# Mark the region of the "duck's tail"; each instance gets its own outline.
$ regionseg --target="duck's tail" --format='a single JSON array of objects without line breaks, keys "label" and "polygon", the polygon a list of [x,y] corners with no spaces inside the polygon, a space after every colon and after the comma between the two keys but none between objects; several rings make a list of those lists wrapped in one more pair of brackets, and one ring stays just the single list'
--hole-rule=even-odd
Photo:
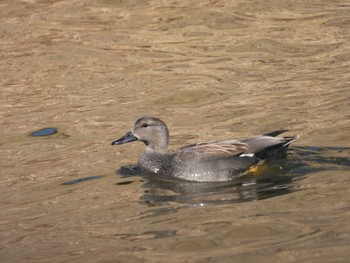
[{"label": "duck's tail", "polygon": [[[266,148],[261,151],[256,153],[255,156],[261,159],[276,158],[285,157],[286,155],[287,149],[290,144],[299,139],[300,135],[296,135],[294,136],[287,136],[283,137],[284,140],[280,143]],[[275,137],[280,134],[285,132],[289,130],[279,130],[277,131],[271,132],[263,135],[268,136]]]}]

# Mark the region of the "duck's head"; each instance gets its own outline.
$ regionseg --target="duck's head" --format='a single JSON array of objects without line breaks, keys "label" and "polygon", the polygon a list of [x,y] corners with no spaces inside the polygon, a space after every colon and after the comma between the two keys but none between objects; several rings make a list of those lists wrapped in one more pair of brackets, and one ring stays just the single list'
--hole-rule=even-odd
[{"label": "duck's head", "polygon": [[147,150],[151,150],[162,153],[166,153],[167,150],[169,134],[168,129],[165,123],[159,119],[154,117],[149,117],[141,117],[137,119],[131,131],[127,133],[119,139],[112,142],[112,145],[118,145],[138,140],[143,142],[147,145]]}]

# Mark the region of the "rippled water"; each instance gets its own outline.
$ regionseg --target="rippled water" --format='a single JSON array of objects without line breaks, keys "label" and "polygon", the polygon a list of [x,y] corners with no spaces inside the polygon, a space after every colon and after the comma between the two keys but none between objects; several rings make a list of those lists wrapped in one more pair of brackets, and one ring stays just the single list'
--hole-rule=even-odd
[{"label": "rippled water", "polygon": [[[350,255],[350,197],[349,181],[350,151],[350,44],[350,4],[343,1],[138,1],[132,0],[16,1],[1,1],[0,48],[0,112],[1,118],[0,143],[0,201],[0,262],[306,262],[347,262]],[[118,175],[115,170],[135,164],[144,147],[141,142],[112,148],[109,143],[129,130],[135,119],[142,114],[154,115],[164,120],[170,128],[170,149],[205,140],[239,138],[286,128],[302,137],[292,145],[287,159],[270,162],[259,176],[246,175],[233,182],[212,184],[187,182],[131,175],[127,167]],[[47,134],[47,127],[54,128],[55,133]]]}]

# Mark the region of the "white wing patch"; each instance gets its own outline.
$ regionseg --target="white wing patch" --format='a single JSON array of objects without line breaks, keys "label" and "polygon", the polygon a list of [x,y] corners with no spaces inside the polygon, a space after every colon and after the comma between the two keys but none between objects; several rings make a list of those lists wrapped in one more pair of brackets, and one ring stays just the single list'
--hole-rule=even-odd
[{"label": "white wing patch", "polygon": [[240,157],[254,157],[254,153],[248,153],[246,154],[242,154],[238,156]]}]

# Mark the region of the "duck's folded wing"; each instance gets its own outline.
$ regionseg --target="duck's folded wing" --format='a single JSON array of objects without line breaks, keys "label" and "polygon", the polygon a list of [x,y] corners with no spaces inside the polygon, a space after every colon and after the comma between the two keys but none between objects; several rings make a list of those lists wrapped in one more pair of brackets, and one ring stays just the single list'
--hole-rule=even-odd
[{"label": "duck's folded wing", "polygon": [[225,158],[239,155],[243,153],[247,150],[247,144],[237,140],[226,140],[224,141],[217,141],[201,143],[188,145],[177,150],[173,152],[178,159],[184,161],[190,160],[195,161],[201,161],[217,159],[221,158]]}]

